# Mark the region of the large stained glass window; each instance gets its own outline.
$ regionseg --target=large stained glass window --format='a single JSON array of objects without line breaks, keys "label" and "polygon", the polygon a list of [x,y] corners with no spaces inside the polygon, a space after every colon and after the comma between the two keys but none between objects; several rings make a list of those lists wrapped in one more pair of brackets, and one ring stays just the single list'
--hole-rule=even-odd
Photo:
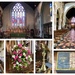
[{"label": "large stained glass window", "polygon": [[17,26],[21,27],[25,26],[25,12],[24,8],[20,3],[16,3],[12,10],[12,27],[19,27]]}]

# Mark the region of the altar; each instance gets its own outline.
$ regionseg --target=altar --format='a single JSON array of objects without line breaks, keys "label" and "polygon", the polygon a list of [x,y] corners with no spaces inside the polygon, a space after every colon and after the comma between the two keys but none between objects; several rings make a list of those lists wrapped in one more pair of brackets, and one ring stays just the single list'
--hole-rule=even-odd
[{"label": "altar", "polygon": [[15,38],[25,38],[26,37],[25,33],[10,33],[10,37]]},{"label": "altar", "polygon": [[5,32],[4,30],[4,37],[7,38],[25,38],[29,37],[29,28],[28,27],[24,27],[22,28],[19,27],[15,28],[7,28]]}]

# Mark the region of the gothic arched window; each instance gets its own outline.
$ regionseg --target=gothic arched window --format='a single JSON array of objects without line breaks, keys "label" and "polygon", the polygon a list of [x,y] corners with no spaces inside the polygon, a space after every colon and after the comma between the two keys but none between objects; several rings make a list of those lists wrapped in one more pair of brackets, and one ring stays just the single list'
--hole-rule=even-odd
[{"label": "gothic arched window", "polygon": [[12,25],[13,27],[17,27],[17,26],[21,27],[25,26],[25,12],[24,8],[20,3],[16,3],[12,10]]}]

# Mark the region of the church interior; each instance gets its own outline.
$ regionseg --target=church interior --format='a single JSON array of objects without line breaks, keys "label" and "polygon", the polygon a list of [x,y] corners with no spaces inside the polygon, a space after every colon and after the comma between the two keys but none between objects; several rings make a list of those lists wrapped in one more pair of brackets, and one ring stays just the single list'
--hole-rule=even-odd
[{"label": "church interior", "polygon": [[35,72],[38,73],[50,73],[48,74],[52,73],[52,41],[43,41],[42,40],[34,42],[36,43],[36,50],[35,57],[36,55],[35,68],[36,66]]},{"label": "church interior", "polygon": [[4,73],[4,41],[0,41],[0,73]]},{"label": "church interior", "polygon": [[54,49],[75,49],[75,2],[54,2]]},{"label": "church interior", "polygon": [[54,54],[54,73],[75,73],[75,51],[67,51],[63,50],[65,51],[55,51]]},{"label": "church interior", "polygon": [[7,40],[6,43],[6,73],[34,73],[34,54],[33,45],[33,41],[21,40],[9,40],[11,41]]},{"label": "church interior", "polygon": [[40,38],[50,38],[51,40],[52,36],[52,2],[0,2],[0,38],[37,38],[35,39]]}]

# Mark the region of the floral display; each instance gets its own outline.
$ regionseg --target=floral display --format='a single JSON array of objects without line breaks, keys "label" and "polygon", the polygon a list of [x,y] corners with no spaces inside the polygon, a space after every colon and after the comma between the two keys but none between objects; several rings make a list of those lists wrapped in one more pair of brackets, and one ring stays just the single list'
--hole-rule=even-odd
[{"label": "floral display", "polygon": [[28,47],[21,45],[23,44],[17,44],[19,45],[14,45],[13,49],[12,50],[12,55],[13,61],[12,59],[13,63],[13,68],[18,69],[16,70],[20,70],[27,67],[32,61],[31,54],[31,52]]}]

